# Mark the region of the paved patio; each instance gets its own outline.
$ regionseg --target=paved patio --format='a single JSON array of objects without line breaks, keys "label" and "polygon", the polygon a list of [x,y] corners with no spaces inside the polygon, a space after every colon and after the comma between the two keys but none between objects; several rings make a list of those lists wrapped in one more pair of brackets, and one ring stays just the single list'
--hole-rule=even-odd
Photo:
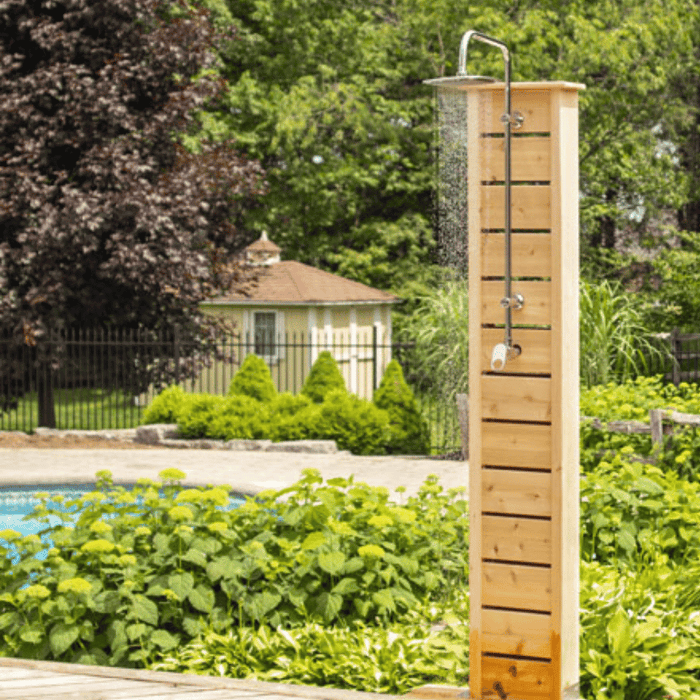
[{"label": "paved patio", "polygon": [[[392,492],[399,486],[405,487],[407,495],[415,494],[428,475],[435,474],[444,488],[468,486],[468,462],[408,457],[362,457],[343,452],[331,454],[308,454],[288,452],[250,452],[199,450],[179,450],[170,448],[135,450],[101,449],[0,449],[0,484],[38,484],[92,482],[98,470],[110,470],[116,482],[127,483],[143,478],[157,479],[160,471],[167,468],[178,468],[187,475],[185,483],[193,485],[208,484],[228,484],[237,492],[252,495],[264,489],[280,489],[295,483],[305,468],[317,469],[325,479],[354,475],[356,480],[375,486],[384,486]],[[400,500],[402,496],[394,494]]]}]

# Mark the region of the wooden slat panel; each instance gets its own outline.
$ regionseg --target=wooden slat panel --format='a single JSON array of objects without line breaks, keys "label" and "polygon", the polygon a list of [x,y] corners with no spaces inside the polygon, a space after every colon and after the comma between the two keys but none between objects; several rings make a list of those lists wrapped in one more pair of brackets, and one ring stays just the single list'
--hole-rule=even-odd
[{"label": "wooden slat panel", "polygon": [[[547,90],[521,90],[515,83],[512,87],[511,100],[511,108],[513,112],[519,111],[525,118],[521,128],[513,130],[513,133],[538,133],[549,132],[551,127],[551,114],[550,109],[551,93]],[[504,133],[504,126],[500,119],[505,110],[505,98],[503,89],[493,93],[491,108],[487,114],[483,128],[487,133]]]},{"label": "wooden slat panel", "polygon": [[551,427],[546,425],[537,425],[497,423],[483,422],[482,427],[482,454],[481,463],[484,465],[510,467],[528,467],[546,469],[551,469]]},{"label": "wooden slat panel", "polygon": [[508,470],[500,470],[484,468],[482,472],[482,511],[488,513],[498,513],[518,515],[551,516],[551,474],[544,472],[531,472]]},{"label": "wooden slat panel", "polygon": [[534,421],[551,421],[551,380],[547,378],[492,376],[483,376],[482,381],[482,417],[492,419]]},{"label": "wooden slat panel", "polygon": [[[511,182],[548,182],[551,177],[551,143],[549,137],[533,137],[519,138],[511,138]],[[505,138],[486,138],[482,149],[481,174],[482,181],[505,181]]]},{"label": "wooden slat panel", "polygon": [[[551,235],[542,233],[513,233],[511,239],[511,273],[513,277],[551,277]],[[483,233],[482,238],[482,277],[505,277],[505,233]]]},{"label": "wooden slat panel", "polygon": [[[513,325],[549,325],[551,321],[551,283],[542,281],[514,281],[512,285],[513,294],[521,293],[526,301],[521,309],[513,310],[512,315]],[[504,310],[500,303],[504,295],[504,283],[500,281],[483,281],[481,285],[482,295],[482,324],[505,324]]]},{"label": "wooden slat panel", "polygon": [[482,661],[482,697],[486,700],[496,700],[500,698],[506,698],[514,700],[527,700],[543,698],[550,700],[554,687],[552,665],[546,662],[493,658],[485,657]]},{"label": "wooden slat panel", "polygon": [[482,569],[482,606],[490,606],[516,608],[526,610],[551,611],[552,593],[551,570],[547,568],[510,564],[501,564],[485,562]]},{"label": "wooden slat panel", "polygon": [[484,652],[551,658],[551,616],[520,612],[493,610],[482,610],[482,648]]},{"label": "wooden slat panel", "polygon": [[[513,229],[547,230],[551,228],[551,187],[547,185],[519,185],[511,188],[511,224]],[[480,186],[481,218],[481,229],[505,229],[505,186],[491,185],[489,186]]]},{"label": "wooden slat panel", "polygon": [[[551,331],[543,329],[517,329],[513,329],[513,343],[519,345],[522,350],[521,354],[514,359],[508,360],[507,369],[508,373],[522,373],[526,374],[549,373],[551,369]],[[498,344],[503,342],[504,336],[504,329],[484,328],[481,335],[482,372],[490,371],[491,356],[493,348]]]},{"label": "wooden slat panel", "polygon": [[489,559],[498,559],[545,564],[551,564],[552,554],[551,521],[537,520],[513,517],[504,517],[483,515],[482,520],[482,557]]}]

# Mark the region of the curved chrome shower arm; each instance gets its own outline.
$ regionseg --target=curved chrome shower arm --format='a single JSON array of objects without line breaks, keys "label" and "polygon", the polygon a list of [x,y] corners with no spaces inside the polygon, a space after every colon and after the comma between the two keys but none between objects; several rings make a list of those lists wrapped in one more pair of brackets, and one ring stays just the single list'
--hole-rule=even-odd
[{"label": "curved chrome shower arm", "polygon": [[509,51],[506,45],[499,40],[484,34],[475,30],[469,30],[463,36],[460,44],[457,76],[466,76],[467,55],[469,43],[473,37],[482,42],[498,48],[502,51],[506,69],[506,85],[510,80],[510,60]]}]

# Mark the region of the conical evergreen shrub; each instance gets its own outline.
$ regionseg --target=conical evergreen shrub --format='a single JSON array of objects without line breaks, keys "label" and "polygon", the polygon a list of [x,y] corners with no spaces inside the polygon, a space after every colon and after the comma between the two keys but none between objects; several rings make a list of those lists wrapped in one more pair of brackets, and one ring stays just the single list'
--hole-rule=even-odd
[{"label": "conical evergreen shrub", "polygon": [[303,386],[301,393],[307,396],[315,403],[322,403],[330,391],[339,390],[347,391],[345,383],[336,362],[329,351],[322,351],[314,363],[308,376]]},{"label": "conical evergreen shrub", "polygon": [[265,403],[272,401],[277,396],[277,391],[272,379],[269,368],[264,360],[256,355],[250,354],[246,358],[232,380],[228,391],[228,395],[244,395]]},{"label": "conical evergreen shrub", "polygon": [[390,424],[390,441],[387,447],[388,454],[427,454],[430,448],[429,431],[428,424],[422,416],[413,392],[406,383],[401,366],[396,360],[392,360],[387,366],[381,382],[373,397],[374,405],[388,412]]}]

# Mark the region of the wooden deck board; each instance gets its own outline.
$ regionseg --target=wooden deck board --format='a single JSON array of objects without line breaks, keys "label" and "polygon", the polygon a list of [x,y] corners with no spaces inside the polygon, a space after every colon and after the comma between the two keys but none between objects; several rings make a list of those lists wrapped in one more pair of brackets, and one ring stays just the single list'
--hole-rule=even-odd
[{"label": "wooden deck board", "polygon": [[208,676],[200,676],[129,669],[87,666],[30,660],[0,658],[0,700],[230,700],[289,700],[296,697],[305,700],[387,700],[393,696],[325,688],[290,685]]}]

